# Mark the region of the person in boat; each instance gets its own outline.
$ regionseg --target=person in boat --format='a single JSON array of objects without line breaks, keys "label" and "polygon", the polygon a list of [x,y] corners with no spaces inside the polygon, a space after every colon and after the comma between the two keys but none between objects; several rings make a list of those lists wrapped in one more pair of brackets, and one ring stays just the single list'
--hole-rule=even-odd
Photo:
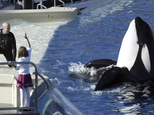
[{"label": "person in boat", "polygon": [[[16,41],[13,33],[11,32],[10,31],[10,24],[6,22],[5,21],[2,25],[2,29],[0,29],[0,54],[3,54],[5,57],[7,61],[15,61],[16,57]],[[10,65],[9,65],[10,67],[12,66]]]},{"label": "person in boat", "polygon": [[[33,85],[32,80],[29,69],[29,64],[16,64],[18,65],[13,65],[14,68],[15,66],[15,70],[19,70],[19,73],[17,83],[17,87],[21,88],[20,89],[20,102],[21,106],[19,107],[24,107],[24,103],[25,95],[26,92],[27,102],[27,107],[31,106],[30,105],[30,98],[29,87],[32,87]],[[24,36],[27,41],[28,45],[28,46],[27,50],[26,47],[22,46],[19,48],[18,53],[18,62],[30,62],[31,52],[32,48],[31,50],[31,46],[26,34],[25,32],[25,36]]]}]

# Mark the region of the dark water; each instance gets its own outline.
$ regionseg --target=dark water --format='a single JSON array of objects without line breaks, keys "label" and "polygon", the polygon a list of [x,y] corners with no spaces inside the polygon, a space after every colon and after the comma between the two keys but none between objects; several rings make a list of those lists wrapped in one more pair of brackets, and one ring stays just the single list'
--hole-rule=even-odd
[{"label": "dark water", "polygon": [[95,83],[88,83],[76,80],[76,79],[69,77],[70,72],[74,71],[79,72],[83,69],[83,65],[90,61],[97,59],[108,59],[117,60],[119,50],[121,42],[130,23],[135,17],[139,16],[151,26],[152,30],[154,30],[154,0],[100,0],[100,3],[86,10],[74,20],[67,23],[67,24],[59,26],[54,32],[54,34],[49,44],[44,56],[41,61],[39,65],[39,71],[46,75],[50,77],[54,85],[58,87],[61,92],[85,115],[124,115],[122,114],[131,115],[148,115],[146,114],[154,115],[154,100],[153,89],[148,85],[146,85],[150,83],[141,84],[137,84],[134,86],[127,84],[111,89],[103,91],[94,91]]}]

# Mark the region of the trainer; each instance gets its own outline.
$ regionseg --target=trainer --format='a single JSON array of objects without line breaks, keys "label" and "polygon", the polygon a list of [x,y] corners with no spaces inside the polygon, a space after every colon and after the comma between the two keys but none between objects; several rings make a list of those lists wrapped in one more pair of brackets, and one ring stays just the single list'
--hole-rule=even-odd
[{"label": "trainer", "polygon": [[10,24],[6,22],[5,21],[2,25],[2,29],[0,29],[0,54],[3,54],[5,57],[7,61],[15,61],[16,55],[16,41],[13,33],[11,32],[10,31]]}]

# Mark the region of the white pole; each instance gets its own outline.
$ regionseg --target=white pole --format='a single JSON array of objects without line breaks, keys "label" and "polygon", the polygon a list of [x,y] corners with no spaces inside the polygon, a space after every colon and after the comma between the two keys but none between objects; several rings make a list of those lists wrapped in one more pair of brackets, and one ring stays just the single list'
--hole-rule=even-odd
[{"label": "white pole", "polygon": [[23,0],[22,5],[23,5],[23,9],[25,9],[25,1]]},{"label": "white pole", "polygon": [[42,8],[42,0],[40,0],[41,10]]},{"label": "white pole", "polygon": [[54,0],[54,8],[56,5],[56,0]]}]

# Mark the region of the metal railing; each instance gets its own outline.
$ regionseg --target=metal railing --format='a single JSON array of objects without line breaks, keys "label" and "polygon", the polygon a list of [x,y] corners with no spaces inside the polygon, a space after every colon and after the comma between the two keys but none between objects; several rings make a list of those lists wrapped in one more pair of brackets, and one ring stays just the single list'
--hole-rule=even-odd
[{"label": "metal railing", "polygon": [[[61,0],[57,0],[60,1],[63,5],[64,7],[65,5],[65,3]],[[54,0],[54,8],[56,5],[56,0]]]},{"label": "metal railing", "polygon": [[[34,66],[35,70],[35,107],[21,107],[23,108],[17,107],[12,107],[4,108],[0,108],[0,110],[12,110],[27,109],[31,109],[36,111],[37,113],[37,102],[46,94],[49,89],[49,84],[47,80],[40,74],[38,73],[36,65],[32,62],[12,62],[10,63],[9,64],[9,65],[22,64],[30,64]],[[38,75],[43,79],[47,86],[46,88],[46,92],[45,90],[44,93],[39,97],[37,96],[38,90]],[[8,63],[6,62],[0,62],[0,65],[8,65]]]},{"label": "metal railing", "polygon": [[37,4],[37,8],[38,10],[40,5],[41,8],[42,10],[42,8],[47,9],[47,7],[43,5],[42,0],[40,0],[39,4]]},{"label": "metal railing", "polygon": [[25,2],[26,1],[22,0],[23,1],[17,0],[17,3],[15,4],[21,5],[24,10],[25,8]]},{"label": "metal railing", "polygon": [[[19,1],[20,0],[14,0],[14,2],[15,4],[16,2],[15,1],[17,1],[17,3],[17,4],[22,6],[23,9],[25,9],[25,0]],[[43,0],[40,0],[39,5],[38,3],[36,7],[38,10],[40,5],[40,9],[44,9],[42,8],[47,9],[47,7],[43,5]],[[58,0],[60,2],[64,5],[62,6],[65,6],[65,2],[61,0]],[[32,0],[32,10],[34,7],[34,1]],[[56,2],[57,0],[54,0],[54,7],[56,7]],[[73,1],[73,0],[70,0],[72,5]],[[0,4],[1,4],[1,3],[0,2]]]},{"label": "metal railing", "polygon": [[38,96],[37,102],[38,101],[48,92],[49,88],[49,82],[38,72],[37,74],[42,78],[47,85],[46,91],[43,93],[42,94],[39,98]]}]

